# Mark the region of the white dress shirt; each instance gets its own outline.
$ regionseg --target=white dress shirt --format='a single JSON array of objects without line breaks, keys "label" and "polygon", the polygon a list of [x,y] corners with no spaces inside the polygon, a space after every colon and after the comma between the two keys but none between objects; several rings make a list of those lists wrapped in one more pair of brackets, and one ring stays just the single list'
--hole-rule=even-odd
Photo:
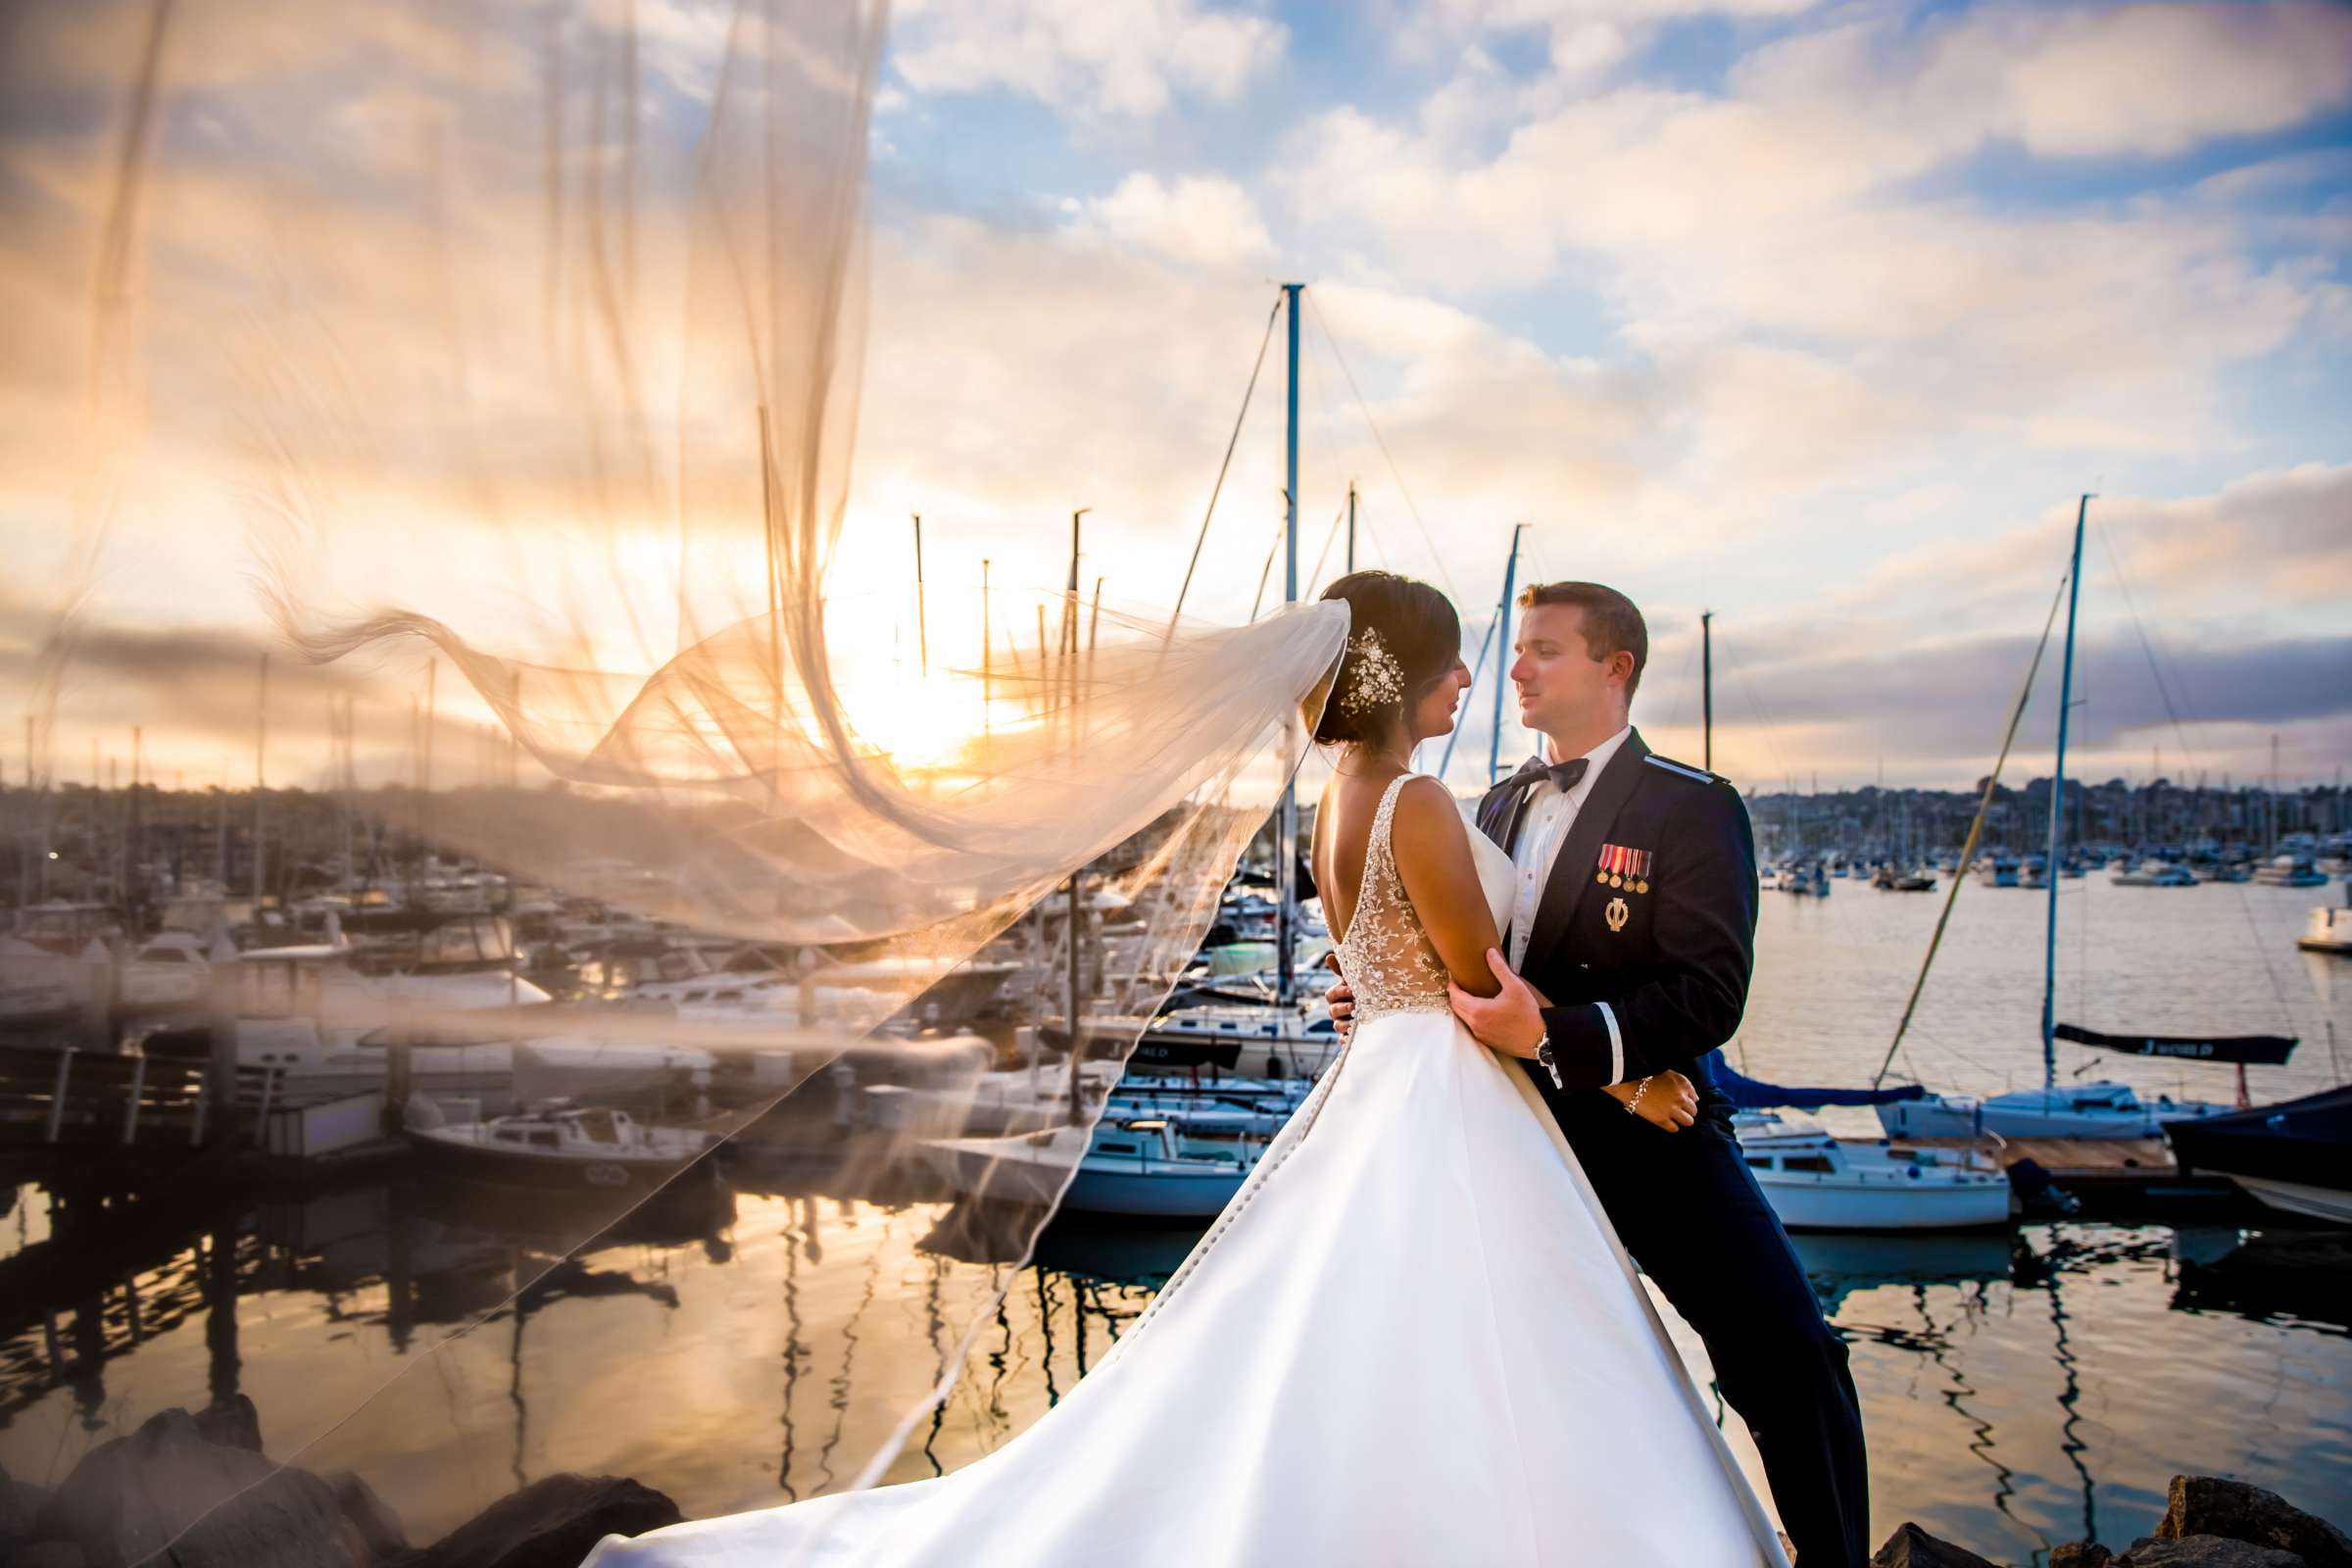
[{"label": "white dress shirt", "polygon": [[[1519,877],[1508,938],[1508,958],[1514,971],[1522,967],[1543,897],[1561,847],[1597,779],[1631,733],[1630,724],[1583,755],[1589,766],[1574,788],[1562,793],[1547,777],[1532,785],[1528,792],[1512,856]],[[1613,1010],[1602,1003],[1594,1004],[1601,1011],[1611,1043],[1612,1070],[1608,1083],[1619,1082],[1623,1075],[1623,1045]],[[1568,760],[1557,757],[1547,742],[1545,755],[1554,763]]]}]

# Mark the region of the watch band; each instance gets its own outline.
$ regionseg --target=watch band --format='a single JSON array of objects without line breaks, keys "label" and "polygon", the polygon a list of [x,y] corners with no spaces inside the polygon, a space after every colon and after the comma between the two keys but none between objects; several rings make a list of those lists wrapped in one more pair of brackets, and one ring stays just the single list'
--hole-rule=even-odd
[{"label": "watch band", "polygon": [[1548,1073],[1555,1088],[1565,1090],[1565,1081],[1558,1067],[1549,1035],[1547,1031],[1538,1042],[1534,1057]]}]

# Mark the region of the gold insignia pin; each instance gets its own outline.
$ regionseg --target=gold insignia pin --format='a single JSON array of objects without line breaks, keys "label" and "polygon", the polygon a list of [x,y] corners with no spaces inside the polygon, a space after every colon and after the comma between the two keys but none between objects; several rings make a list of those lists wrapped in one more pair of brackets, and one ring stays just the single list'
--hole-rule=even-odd
[{"label": "gold insignia pin", "polygon": [[1630,909],[1625,900],[1621,897],[1610,900],[1604,911],[1606,923],[1613,934],[1621,932],[1630,918]]}]

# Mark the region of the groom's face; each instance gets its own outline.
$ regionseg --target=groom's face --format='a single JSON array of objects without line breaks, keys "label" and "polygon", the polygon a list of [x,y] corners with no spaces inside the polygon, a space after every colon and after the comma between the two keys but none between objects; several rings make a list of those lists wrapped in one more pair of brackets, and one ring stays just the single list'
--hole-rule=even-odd
[{"label": "groom's face", "polygon": [[1584,636],[1584,608],[1571,605],[1537,605],[1525,609],[1514,643],[1514,658],[1509,673],[1519,697],[1521,722],[1531,729],[1547,735],[1578,734],[1614,713],[1623,682],[1612,678],[1613,662],[1592,657]]}]

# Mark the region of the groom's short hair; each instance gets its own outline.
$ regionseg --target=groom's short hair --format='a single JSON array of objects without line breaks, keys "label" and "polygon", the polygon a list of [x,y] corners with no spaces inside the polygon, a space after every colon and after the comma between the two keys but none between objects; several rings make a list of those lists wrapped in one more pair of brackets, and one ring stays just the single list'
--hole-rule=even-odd
[{"label": "groom's short hair", "polygon": [[1522,611],[1540,606],[1572,606],[1582,610],[1584,634],[1589,655],[1596,661],[1606,660],[1620,650],[1631,653],[1635,665],[1626,685],[1626,698],[1631,702],[1647,662],[1647,636],[1645,622],[1637,606],[1623,593],[1601,584],[1579,580],[1530,584],[1519,596],[1518,604]]}]

